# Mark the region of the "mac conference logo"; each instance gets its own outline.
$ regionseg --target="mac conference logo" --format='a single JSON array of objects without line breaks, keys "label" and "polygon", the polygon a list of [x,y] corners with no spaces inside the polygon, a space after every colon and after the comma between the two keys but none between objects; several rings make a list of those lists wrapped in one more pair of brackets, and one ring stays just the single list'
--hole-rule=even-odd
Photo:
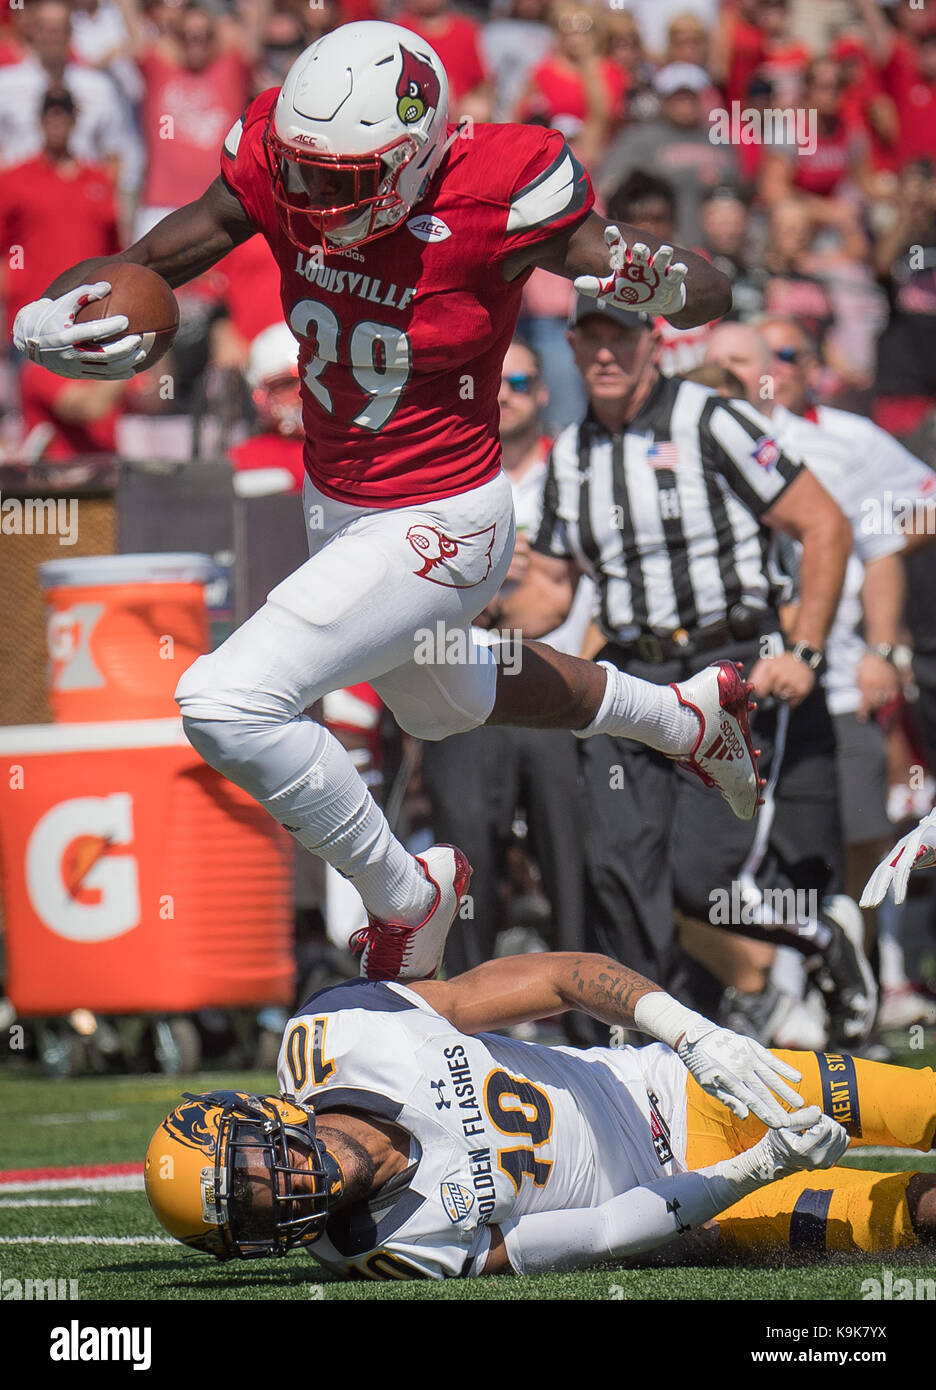
[{"label": "mac conference logo", "polygon": [[452,1224],[458,1224],[468,1217],[474,1204],[474,1193],[460,1181],[453,1177],[442,1182],[440,1186],[440,1196],[447,1215]]},{"label": "mac conference logo", "polygon": [[439,242],[447,239],[452,235],[451,228],[440,218],[431,214],[422,214],[408,220],[406,225],[413,235],[426,242]]},{"label": "mac conference logo", "polygon": [[33,830],[26,851],[25,871],[27,891],[35,913],[49,930],[62,937],[83,943],[110,940],[138,926],[141,914],[138,864],[135,857],[125,849],[133,840],[133,803],[128,792],[108,796],[74,798],[56,805],[42,816]]}]

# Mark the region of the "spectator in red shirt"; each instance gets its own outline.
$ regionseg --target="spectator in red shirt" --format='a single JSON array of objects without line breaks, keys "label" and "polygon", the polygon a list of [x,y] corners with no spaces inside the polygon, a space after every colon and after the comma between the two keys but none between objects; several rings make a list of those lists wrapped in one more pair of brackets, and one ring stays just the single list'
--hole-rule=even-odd
[{"label": "spectator in red shirt", "polygon": [[893,24],[889,23],[873,0],[857,0],[858,7],[868,31],[872,54],[879,65],[884,86],[896,103],[899,125],[897,152],[898,167],[916,158],[933,158],[936,147],[936,19],[931,8],[904,2],[894,7]]},{"label": "spectator in red shirt", "polygon": [[283,315],[280,297],[280,271],[264,237],[258,235],[249,238],[226,256],[214,267],[213,274],[221,278],[221,299],[228,313],[211,325],[211,357],[216,366],[242,371],[247,363],[251,342],[268,326],[282,323]]},{"label": "spectator in red shirt", "polygon": [[885,89],[882,77],[873,61],[863,40],[854,35],[848,34],[839,37],[832,45],[830,54],[840,62],[844,87],[843,100],[843,118],[849,127],[863,129],[868,137],[871,168],[876,172],[886,171],[892,174],[897,168],[897,154],[899,123],[896,105],[892,97]]},{"label": "spectator in red shirt", "polygon": [[609,131],[619,124],[623,114],[623,99],[627,84],[624,69],[599,52],[603,35],[597,14],[575,0],[566,0],[553,11],[552,23],[555,34],[553,50],[531,73],[526,90],[520,100],[515,119],[526,120],[533,118],[566,131],[588,132],[582,158],[586,167],[600,155]]},{"label": "spectator in red shirt", "polygon": [[140,118],[148,163],[135,230],[138,239],[171,210],[198,198],[216,176],[218,152],[226,134],[246,104],[250,94],[251,65],[260,56],[261,40],[271,0],[255,0],[241,24],[221,18],[196,4],[183,10],[173,30],[167,27],[153,42],[145,40],[135,4],[125,0],[125,9],[134,55],[146,85]]},{"label": "spectator in red shirt", "polygon": [[628,121],[644,121],[656,118],[659,112],[660,102],[652,84],[654,68],[648,58],[639,25],[630,10],[609,10],[604,16],[604,52],[620,73],[618,80],[621,86],[622,116]]},{"label": "spectator in red shirt", "polygon": [[22,411],[26,433],[24,445],[32,457],[38,456],[47,461],[61,462],[88,455],[113,454],[115,449],[115,429],[122,399],[133,383],[126,381],[71,380],[57,376],[35,363],[27,362],[19,377]]},{"label": "spectator in red shirt", "polygon": [[454,11],[447,0],[410,0],[410,4],[396,16],[394,22],[413,31],[430,44],[437,53],[448,75],[451,109],[454,120],[468,113],[476,120],[489,120],[492,106],[492,96],[482,58],[478,25],[472,20]]},{"label": "spectator in red shirt", "polygon": [[[870,172],[867,137],[862,129],[847,125],[843,112],[844,84],[839,64],[831,57],[814,60],[807,70],[802,104],[808,113],[815,113],[814,150],[804,146],[772,147],[764,153],[759,182],[759,193],[766,206],[771,208],[795,190],[809,197],[811,214],[820,224],[836,228],[843,234],[851,232],[857,219],[854,192],[870,188]],[[853,198],[842,197],[850,182]]]},{"label": "spectator in red shirt", "polygon": [[757,0],[745,13],[726,7],[722,12],[721,26],[716,46],[718,55],[712,69],[717,81],[725,86],[727,101],[742,100],[752,79],[758,74],[771,82],[779,107],[791,106],[797,98],[801,72],[809,62],[810,54],[805,45],[791,37],[788,31],[788,0]]},{"label": "spectator in red shirt", "polygon": [[42,102],[40,121],[44,148],[37,157],[0,172],[0,243],[5,251],[6,273],[4,291],[8,337],[17,311],[25,304],[41,297],[46,287],[72,257],[79,259],[112,255],[120,249],[117,206],[110,176],[103,168],[76,160],[69,151],[75,124],[75,104],[69,91],[48,91]]}]

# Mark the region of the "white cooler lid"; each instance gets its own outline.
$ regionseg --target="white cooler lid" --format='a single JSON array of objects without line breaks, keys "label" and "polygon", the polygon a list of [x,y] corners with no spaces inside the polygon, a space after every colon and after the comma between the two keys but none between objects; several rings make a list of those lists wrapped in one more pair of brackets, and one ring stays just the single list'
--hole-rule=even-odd
[{"label": "white cooler lid", "polygon": [[128,554],[105,556],[76,557],[45,562],[37,566],[42,588],[95,585],[112,585],[143,582],[207,582],[216,575],[217,567],[210,555],[194,553],[177,553]]}]

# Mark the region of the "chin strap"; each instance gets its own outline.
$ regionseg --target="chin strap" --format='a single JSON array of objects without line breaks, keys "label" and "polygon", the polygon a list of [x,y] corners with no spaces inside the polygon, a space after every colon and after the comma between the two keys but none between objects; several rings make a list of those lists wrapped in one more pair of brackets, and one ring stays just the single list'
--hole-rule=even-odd
[{"label": "chin strap", "polygon": [[345,1187],[345,1177],[343,1169],[339,1161],[328,1147],[322,1149],[322,1158],[327,1180],[328,1206],[331,1207],[341,1200]]}]

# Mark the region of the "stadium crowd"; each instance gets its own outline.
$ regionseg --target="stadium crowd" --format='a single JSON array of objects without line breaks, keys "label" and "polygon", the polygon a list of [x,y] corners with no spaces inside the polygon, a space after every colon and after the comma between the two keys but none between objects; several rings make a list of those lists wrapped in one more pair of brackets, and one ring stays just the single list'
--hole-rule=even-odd
[{"label": "stadium crowd", "polygon": [[[689,375],[770,415],[785,410],[791,454],[852,458],[876,513],[838,497],[856,537],[839,623],[846,654],[825,679],[836,727],[842,808],[842,871],[824,891],[853,894],[901,825],[932,805],[936,770],[936,555],[924,543],[936,530],[936,476],[921,467],[912,499],[932,502],[914,528],[893,520],[908,457],[936,466],[936,15],[911,1],[825,0],[819,7],[793,0],[502,0],[457,10],[446,0],[209,0],[27,0],[0,10],[0,280],[8,328],[0,364],[0,460],[54,462],[99,453],[176,459],[227,453],[235,470],[278,469],[281,487],[298,491],[303,477],[295,343],[281,322],[278,269],[260,236],[178,291],[183,323],[170,357],[129,382],[68,381],[17,359],[9,339],[13,319],[68,263],[118,251],[215,178],[223,136],[253,95],[279,83],[304,46],[346,21],[384,17],[414,30],[434,47],[448,70],[455,121],[524,121],[559,129],[593,178],[604,214],[703,253],[731,279],[734,305],[723,322],[686,330],[655,324],[655,362],[664,378]],[[512,949],[593,945],[588,904],[596,896],[579,807],[578,746],[570,734],[483,729],[427,747],[410,787],[411,821],[461,845],[475,864],[477,926],[459,920],[451,942],[456,970],[494,951],[496,931],[513,925]],[[506,594],[481,621],[499,625],[527,576],[543,510],[551,441],[582,422],[589,407],[588,373],[570,345],[571,285],[537,268],[526,283],[519,335],[505,363],[501,402],[505,463],[514,491],[520,535]],[[682,933],[695,963],[686,989],[728,986],[732,1021],[781,1046],[822,1047],[831,1037],[821,998],[786,954],[766,942],[736,957]],[[936,893],[924,874],[902,909],[886,904],[863,924],[881,985],[880,1026],[936,1025]],[[325,713],[372,772],[379,765],[378,710],[365,690],[337,696]],[[553,640],[563,649],[595,656],[616,633],[595,623],[593,573],[586,572]],[[346,941],[359,906],[331,879],[329,936]],[[861,533],[887,522],[900,543],[863,553]],[[864,582],[873,562],[907,549],[875,591]],[[795,603],[796,555],[781,556],[787,603]],[[843,411],[862,421],[860,434],[830,442]],[[760,1008],[737,1011],[741,996],[759,996]]]}]

